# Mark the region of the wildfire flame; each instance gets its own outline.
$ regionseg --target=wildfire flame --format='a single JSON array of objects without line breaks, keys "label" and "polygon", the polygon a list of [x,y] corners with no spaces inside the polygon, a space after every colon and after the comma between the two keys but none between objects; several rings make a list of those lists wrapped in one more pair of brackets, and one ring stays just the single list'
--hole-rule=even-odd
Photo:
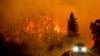
[{"label": "wildfire flame", "polygon": [[[56,32],[56,34],[64,34],[65,32],[64,28],[63,28],[59,25],[59,21],[58,23],[55,19],[54,21],[50,16],[43,16],[45,17],[40,17],[40,21],[39,19],[36,23],[34,19],[30,19],[30,18],[25,20],[25,22],[19,26],[15,28],[17,29],[13,30],[12,31],[12,36],[11,37],[7,36],[10,37],[6,39],[7,41],[11,39],[13,39],[13,41],[15,41],[19,43],[22,42],[26,37],[26,40],[30,38],[31,40],[34,39],[40,40],[44,38],[43,35],[46,35],[47,40],[48,39],[49,40],[53,38],[52,35],[50,38],[49,33],[50,34],[54,35],[51,33]],[[58,36],[56,39],[60,39]],[[28,35],[27,36],[27,37],[24,36]],[[49,35],[47,35],[46,34],[47,34]]]},{"label": "wildfire flame", "polygon": [[58,34],[60,31],[60,27],[56,25],[55,24],[54,29]]}]

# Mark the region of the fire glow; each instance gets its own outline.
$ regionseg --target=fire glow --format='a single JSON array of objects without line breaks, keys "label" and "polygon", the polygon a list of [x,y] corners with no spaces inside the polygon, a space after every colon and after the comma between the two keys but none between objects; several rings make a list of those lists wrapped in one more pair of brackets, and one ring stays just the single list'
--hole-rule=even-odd
[{"label": "fire glow", "polygon": [[[23,24],[21,24],[22,25],[15,28],[15,30],[12,30],[12,37],[14,35],[14,36],[17,36],[14,39],[16,39],[16,42],[19,42],[23,40],[23,38],[26,38],[26,37],[23,37],[24,35],[31,35],[32,36],[31,38],[33,39],[33,38],[35,38],[35,39],[40,39],[43,38],[43,36],[45,34],[56,32],[58,34],[61,33],[61,34],[64,34],[66,32],[65,29],[60,27],[60,25],[58,24],[58,22],[56,22],[56,20],[54,20],[50,16],[43,16],[43,17],[40,17],[40,20],[39,21],[34,20],[32,18],[31,19],[30,18],[29,19],[27,18],[27,19],[25,19],[25,22]],[[47,37],[48,39],[53,39],[51,37],[49,38],[49,37]],[[20,38],[21,35],[22,37]],[[35,35],[35,37],[33,35]],[[60,39],[59,37],[58,39]],[[12,39],[12,38],[9,38]],[[28,37],[29,38],[29,37]],[[35,37],[36,37],[36,38]],[[8,38],[7,39],[8,39]]]},{"label": "fire glow", "polygon": [[55,27],[54,25],[54,30],[59,33],[60,31],[60,27],[56,25]]}]

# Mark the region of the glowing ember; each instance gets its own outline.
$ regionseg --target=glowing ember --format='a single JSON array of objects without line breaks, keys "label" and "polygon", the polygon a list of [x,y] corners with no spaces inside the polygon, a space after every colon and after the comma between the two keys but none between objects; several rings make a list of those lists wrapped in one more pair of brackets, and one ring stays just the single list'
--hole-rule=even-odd
[{"label": "glowing ember", "polygon": [[60,31],[60,27],[58,27],[57,24],[54,28],[55,31],[59,33]]},{"label": "glowing ember", "polygon": [[34,29],[33,29],[35,26],[33,21],[31,20],[28,21],[28,23],[27,21],[24,29],[26,32],[30,32],[34,33]]}]

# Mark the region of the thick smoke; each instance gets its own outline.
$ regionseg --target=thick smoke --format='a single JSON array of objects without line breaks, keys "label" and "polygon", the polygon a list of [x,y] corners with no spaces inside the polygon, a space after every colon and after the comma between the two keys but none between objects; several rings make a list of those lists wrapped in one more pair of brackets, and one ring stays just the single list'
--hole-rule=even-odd
[{"label": "thick smoke", "polygon": [[[0,10],[1,12],[2,18],[8,25],[8,23],[12,25],[13,24],[17,24],[23,21],[23,19],[27,17],[32,17],[30,16],[35,17],[32,19],[38,19],[39,16],[48,15],[50,15],[55,18],[59,20],[61,19],[59,18],[66,17],[64,15],[68,16],[67,15],[70,11],[74,11],[76,10],[72,7],[67,5],[62,5],[60,0],[27,0],[29,1],[25,0],[10,0],[6,1],[8,0],[2,0],[4,1],[1,0]],[[58,16],[61,15],[63,16]]]}]

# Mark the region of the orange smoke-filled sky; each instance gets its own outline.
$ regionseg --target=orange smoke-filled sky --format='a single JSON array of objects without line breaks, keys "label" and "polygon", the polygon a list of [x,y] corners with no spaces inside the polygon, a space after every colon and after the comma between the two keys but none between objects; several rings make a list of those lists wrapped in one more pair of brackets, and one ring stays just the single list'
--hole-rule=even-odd
[{"label": "orange smoke-filled sky", "polygon": [[0,15],[1,19],[3,19],[5,23],[6,24],[11,25],[15,25],[21,22],[22,22],[23,18],[30,16],[34,15],[32,16],[37,19],[38,19],[39,15],[40,16],[48,15],[51,16],[63,26],[61,27],[66,27],[67,20],[69,15],[71,11],[74,12],[75,16],[77,19],[79,23],[79,28],[81,36],[81,37],[83,40],[83,42],[87,43],[87,45],[91,43],[92,46],[92,35],[90,33],[89,26],[90,22],[91,22],[96,19],[100,18],[100,9],[99,4],[100,6],[100,0],[0,0],[0,9],[1,15],[0,13],[1,17]]}]

